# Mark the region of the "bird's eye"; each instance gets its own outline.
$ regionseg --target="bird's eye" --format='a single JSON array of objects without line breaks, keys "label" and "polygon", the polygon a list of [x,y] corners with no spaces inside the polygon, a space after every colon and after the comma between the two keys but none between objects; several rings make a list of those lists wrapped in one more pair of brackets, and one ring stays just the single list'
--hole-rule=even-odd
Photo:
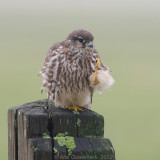
[{"label": "bird's eye", "polygon": [[82,42],[80,43],[85,42],[82,38],[81,38],[79,38],[79,42]]}]

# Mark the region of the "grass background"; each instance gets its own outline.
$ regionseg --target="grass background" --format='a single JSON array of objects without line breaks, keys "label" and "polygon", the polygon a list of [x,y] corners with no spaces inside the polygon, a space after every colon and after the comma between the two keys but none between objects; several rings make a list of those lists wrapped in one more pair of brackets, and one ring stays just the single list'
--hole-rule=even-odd
[{"label": "grass background", "polygon": [[0,2],[0,159],[7,160],[7,138],[8,134],[7,129],[7,111],[9,107],[40,99],[46,98],[46,94],[40,95],[40,89],[42,80],[36,76],[42,66],[45,54],[51,45],[55,42],[63,40],[68,34],[75,29],[83,28],[88,30],[94,34],[95,38],[94,43],[102,58],[104,64],[110,67],[116,82],[111,91],[106,91],[103,96],[99,96],[97,92],[93,99],[93,110],[101,114],[105,117],[105,137],[110,138],[115,148],[117,160],[143,160],[160,159],[159,149],[160,145],[160,70],[160,5],[159,1],[153,0],[120,0],[122,1],[114,0],[83,0],[79,1],[73,0],[60,0],[54,1],[48,0],[44,1],[40,0],[34,0],[22,1],[18,0],[12,1],[7,0]]}]

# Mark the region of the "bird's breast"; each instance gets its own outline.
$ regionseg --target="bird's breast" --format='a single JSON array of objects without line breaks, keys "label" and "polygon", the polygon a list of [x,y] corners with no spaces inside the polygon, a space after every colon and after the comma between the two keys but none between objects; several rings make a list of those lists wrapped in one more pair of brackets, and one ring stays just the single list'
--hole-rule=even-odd
[{"label": "bird's breast", "polygon": [[76,90],[78,91],[88,89],[89,87],[89,78],[91,74],[92,69],[91,68],[90,61],[88,59],[78,58],[76,59],[72,59],[68,60],[66,64],[64,64],[63,71],[65,74],[65,85],[66,89],[71,91]]}]

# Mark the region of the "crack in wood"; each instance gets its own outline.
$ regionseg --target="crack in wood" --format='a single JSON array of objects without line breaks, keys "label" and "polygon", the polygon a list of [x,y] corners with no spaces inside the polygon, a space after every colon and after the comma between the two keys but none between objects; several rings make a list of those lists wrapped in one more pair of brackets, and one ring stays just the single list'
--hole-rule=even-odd
[{"label": "crack in wood", "polygon": [[[8,138],[9,148],[9,160],[55,160],[60,159],[55,157],[55,154],[53,149],[55,146],[62,157],[68,156],[68,149],[64,146],[59,146],[57,142],[53,138],[59,133],[63,133],[68,132],[68,135],[74,137],[75,143],[77,147],[72,151],[73,156],[88,156],[86,155],[94,156],[94,155],[98,156],[104,152],[104,156],[110,156],[112,159],[109,160],[115,160],[115,152],[113,147],[111,143],[108,139],[103,138],[104,132],[104,118],[100,115],[95,112],[88,110],[84,108],[84,112],[80,112],[80,114],[74,114],[70,111],[65,109],[59,108],[54,107],[54,105],[49,105],[47,100],[42,100],[38,101],[25,104],[19,107],[14,107],[9,109],[8,114],[8,128],[9,134]],[[48,134],[52,138],[44,137],[43,136],[44,133]],[[79,118],[81,124],[77,123]],[[70,155],[69,159],[73,159]]]},{"label": "crack in wood", "polygon": [[52,112],[50,112],[50,111],[47,107],[47,111],[46,111],[48,115],[48,124],[47,128],[50,134],[51,139],[52,153],[52,160],[54,160],[54,150],[53,152],[54,144],[53,133],[53,129],[52,116]]}]

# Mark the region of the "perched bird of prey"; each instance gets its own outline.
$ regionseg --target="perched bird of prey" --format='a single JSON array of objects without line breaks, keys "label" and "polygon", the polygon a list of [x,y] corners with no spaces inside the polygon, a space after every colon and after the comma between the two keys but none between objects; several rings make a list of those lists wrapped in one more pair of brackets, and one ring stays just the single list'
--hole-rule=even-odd
[{"label": "perched bird of prey", "polygon": [[85,107],[91,110],[91,106],[93,93],[96,90],[108,89],[113,85],[114,81],[110,74],[110,69],[103,64],[99,56],[99,55],[94,46],[93,43],[94,38],[92,34],[86,30],[80,29],[81,30],[76,30],[69,34],[65,41],[55,43],[52,47],[51,47],[46,55],[44,65],[40,72],[43,78],[43,83],[42,90],[47,90],[48,99],[54,101],[56,107],[63,107],[76,110],[82,111],[81,107]]}]

